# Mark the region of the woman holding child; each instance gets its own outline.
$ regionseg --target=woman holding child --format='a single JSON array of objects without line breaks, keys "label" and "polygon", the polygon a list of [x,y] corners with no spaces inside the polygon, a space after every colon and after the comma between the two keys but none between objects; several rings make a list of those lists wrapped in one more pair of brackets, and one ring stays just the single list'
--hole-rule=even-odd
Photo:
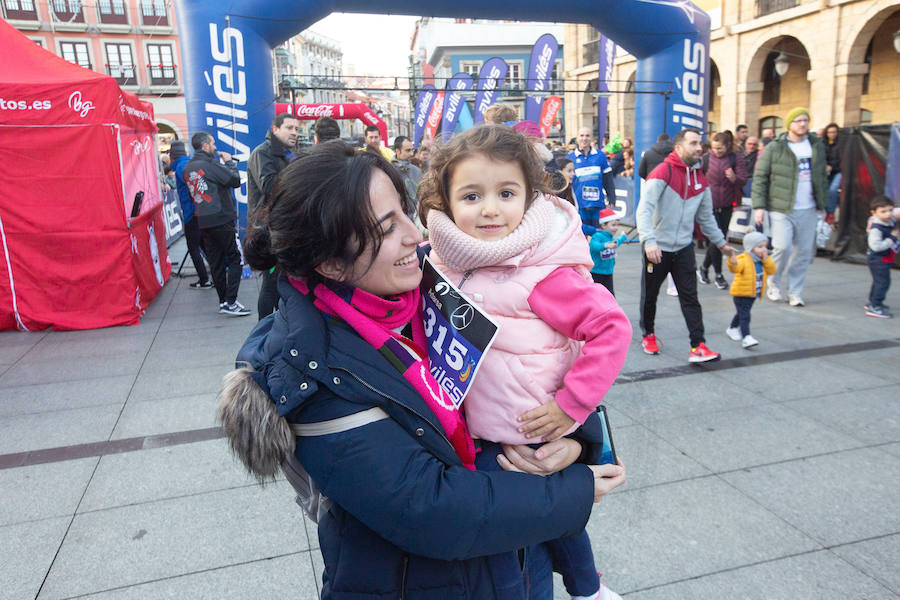
[{"label": "woman holding child", "polygon": [[[421,278],[416,249],[422,238],[410,217],[412,211],[401,180],[388,162],[373,154],[357,153],[336,141],[318,146],[292,163],[282,174],[271,202],[247,236],[244,255],[256,270],[277,266],[286,276],[279,281],[280,310],[258,324],[237,357],[251,366],[229,373],[218,411],[236,453],[258,478],[273,478],[287,456],[293,453],[332,504],[317,522],[324,567],[322,599],[503,599],[493,581],[488,556],[506,553],[523,561],[525,586],[530,600],[546,600],[553,596],[549,561],[543,542],[583,532],[593,504],[626,480],[623,466],[582,464],[596,462],[597,438],[589,435],[591,420],[574,434],[539,447],[506,446],[496,461],[506,470],[474,471],[476,450],[462,417],[429,372],[418,286]],[[295,438],[291,425],[300,425],[307,433]]]}]

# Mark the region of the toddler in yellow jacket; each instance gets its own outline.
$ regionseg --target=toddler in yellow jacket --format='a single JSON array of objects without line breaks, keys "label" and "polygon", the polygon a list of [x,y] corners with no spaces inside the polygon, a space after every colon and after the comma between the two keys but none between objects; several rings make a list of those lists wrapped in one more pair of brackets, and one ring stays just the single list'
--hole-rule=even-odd
[{"label": "toddler in yellow jacket", "polygon": [[754,301],[765,293],[766,278],[776,272],[776,267],[768,252],[766,236],[761,233],[754,231],[745,235],[743,241],[744,253],[728,258],[727,265],[730,271],[735,275],[730,290],[736,310],[736,313],[726,333],[731,340],[742,341],[742,347],[746,349],[757,345],[758,341],[750,334],[750,312]]}]

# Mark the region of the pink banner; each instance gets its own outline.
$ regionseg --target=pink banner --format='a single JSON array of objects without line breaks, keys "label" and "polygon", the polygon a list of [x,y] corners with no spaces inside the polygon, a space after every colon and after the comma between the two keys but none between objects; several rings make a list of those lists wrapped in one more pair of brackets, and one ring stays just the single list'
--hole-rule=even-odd
[{"label": "pink banner", "polygon": [[549,96],[544,101],[541,113],[539,125],[540,125],[542,136],[546,138],[548,135],[551,128],[555,122],[560,108],[562,104],[562,100],[556,96]]}]

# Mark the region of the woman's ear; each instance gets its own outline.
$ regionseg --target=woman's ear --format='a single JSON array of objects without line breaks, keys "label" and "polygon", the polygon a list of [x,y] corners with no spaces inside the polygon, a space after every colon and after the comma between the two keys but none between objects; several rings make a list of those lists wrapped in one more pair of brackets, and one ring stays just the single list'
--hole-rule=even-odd
[{"label": "woman's ear", "polygon": [[326,278],[336,281],[344,281],[347,275],[346,271],[339,260],[333,258],[319,264],[314,270],[319,274]]}]

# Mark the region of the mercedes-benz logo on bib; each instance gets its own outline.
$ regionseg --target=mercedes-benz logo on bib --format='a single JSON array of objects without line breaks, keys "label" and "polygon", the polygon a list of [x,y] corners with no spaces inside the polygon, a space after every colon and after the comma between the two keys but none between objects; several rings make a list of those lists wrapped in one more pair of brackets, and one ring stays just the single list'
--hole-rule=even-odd
[{"label": "mercedes-benz logo on bib", "polygon": [[451,316],[451,323],[456,330],[462,330],[469,326],[473,319],[475,312],[472,306],[468,304],[463,304],[454,310]]},{"label": "mercedes-benz logo on bib", "polygon": [[83,101],[81,91],[75,91],[68,97],[68,106],[83,119],[92,109],[96,108],[90,100]]}]

